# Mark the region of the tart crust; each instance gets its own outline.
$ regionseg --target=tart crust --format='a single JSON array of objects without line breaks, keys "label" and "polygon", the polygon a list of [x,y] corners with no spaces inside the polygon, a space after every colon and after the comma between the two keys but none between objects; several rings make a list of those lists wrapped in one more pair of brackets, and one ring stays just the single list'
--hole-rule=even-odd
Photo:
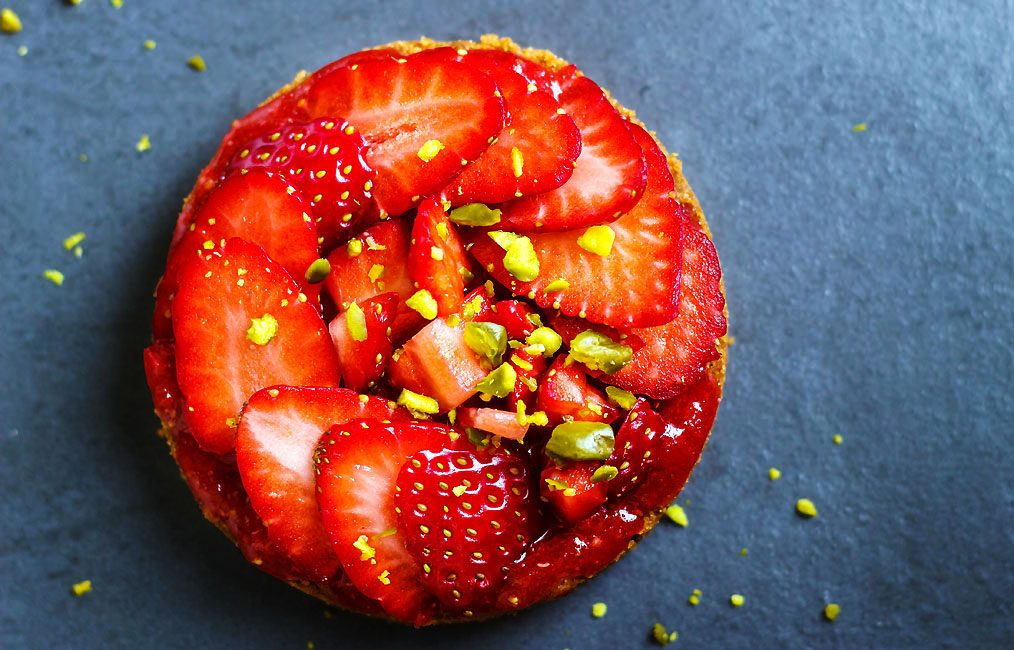
[{"label": "tart crust", "polygon": [[[486,33],[477,41],[463,40],[444,42],[423,37],[415,41],[397,41],[367,49],[392,49],[404,55],[445,46],[468,49],[495,49],[510,52],[534,62],[554,72],[568,66],[569,62],[547,50],[521,47],[509,38]],[[636,116],[635,112],[619,103],[607,90],[603,89],[611,104],[629,120],[645,128],[665,153],[675,181],[674,197],[681,202],[691,204],[701,228],[708,237],[712,238],[710,229],[697,198],[682,172],[682,163],[677,154],[669,152],[654,131],[649,130]],[[708,364],[706,371],[719,385],[719,402],[723,394],[728,358],[728,350],[733,340],[727,333],[717,341],[719,358]],[[334,596],[317,584],[299,580],[286,580],[290,585],[335,607],[346,609],[346,605],[335,601]],[[610,561],[603,569],[615,562],[637,545],[638,541],[656,525],[664,513],[664,506],[643,516],[644,524],[641,531],[631,540],[626,549]],[[556,599],[568,593],[589,578],[575,578],[560,582],[546,597],[544,601]],[[283,86],[259,105],[264,106],[283,94],[299,86],[309,78],[309,73],[301,69],[290,83]],[[175,449],[173,433],[174,421],[163,421],[159,435],[166,439],[175,458]],[[432,624],[482,620],[507,613],[495,612],[487,615],[468,618],[445,617],[433,620]],[[206,518],[234,543],[236,542],[225,523],[201,507]],[[193,198],[197,187],[184,199],[183,206],[185,212]],[[390,619],[386,615],[353,610],[359,613]],[[720,287],[724,298],[726,294],[723,276]],[[728,321],[728,301],[723,311]],[[701,451],[707,446],[707,439]],[[709,440],[711,431],[707,435]]]}]

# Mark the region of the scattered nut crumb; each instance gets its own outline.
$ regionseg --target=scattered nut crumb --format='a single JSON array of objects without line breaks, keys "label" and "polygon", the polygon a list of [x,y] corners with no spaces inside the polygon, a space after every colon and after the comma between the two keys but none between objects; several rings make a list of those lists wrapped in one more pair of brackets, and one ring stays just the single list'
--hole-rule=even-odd
[{"label": "scattered nut crumb", "polygon": [[665,626],[660,623],[656,623],[652,626],[651,635],[654,641],[660,645],[666,645],[677,640],[679,634],[675,631],[667,631]]},{"label": "scattered nut crumb", "polygon": [[123,0],[110,0],[110,4],[115,8],[121,8],[123,5]]},{"label": "scattered nut crumb", "polygon": [[3,8],[0,12],[0,31],[12,34],[22,31],[23,27],[22,23],[18,15],[12,10],[8,8]]},{"label": "scattered nut crumb", "polygon": [[802,498],[798,500],[797,499],[796,508],[797,513],[804,517],[810,518],[817,516],[817,510],[813,502],[810,499]]},{"label": "scattered nut crumb", "polygon": [[775,467],[771,467],[768,471],[768,476],[771,481],[777,481],[781,476],[781,471]]},{"label": "scattered nut crumb", "polygon": [[834,434],[832,438],[833,443],[836,445],[841,445],[843,442],[843,436],[840,434]]},{"label": "scattered nut crumb", "polygon": [[688,518],[683,508],[675,503],[665,509],[666,516],[674,523],[682,527],[686,527],[688,524]]},{"label": "scattered nut crumb", "polygon": [[858,133],[867,131],[868,126],[866,122],[862,122],[856,124],[852,126],[851,131]]},{"label": "scattered nut crumb", "polygon": [[143,43],[144,48],[148,50],[154,50],[157,45],[156,41],[151,39],[146,39]]},{"label": "scattered nut crumb", "polygon": [[143,134],[140,138],[136,145],[136,150],[140,153],[148,152],[151,148],[150,138],[148,134]]},{"label": "scattered nut crumb", "polygon": [[201,72],[205,71],[207,67],[205,61],[201,55],[195,55],[186,60],[189,67],[196,71]]},{"label": "scattered nut crumb", "polygon": [[90,580],[85,580],[80,582],[73,584],[71,588],[73,593],[76,597],[80,597],[92,591],[92,584]]},{"label": "scattered nut crumb", "polygon": [[603,602],[597,602],[593,604],[591,611],[593,618],[602,618],[606,615],[607,611],[607,605]]},{"label": "scattered nut crumb", "polygon": [[692,592],[688,598],[688,603],[692,606],[696,606],[699,604],[702,593],[700,589],[695,588]]},{"label": "scattered nut crumb", "polygon": [[23,45],[22,45],[17,48],[17,52],[20,57],[25,57],[28,53],[29,51],[27,46]]},{"label": "scattered nut crumb", "polygon": [[43,271],[42,276],[57,286],[62,286],[64,279],[64,274],[58,270],[52,269],[48,269]]},{"label": "scattered nut crumb", "polygon": [[835,603],[830,603],[825,606],[823,610],[823,614],[826,620],[832,623],[839,616],[840,612],[840,606]]},{"label": "scattered nut crumb", "polygon": [[740,594],[732,594],[730,597],[730,604],[734,607],[742,607],[745,603],[745,597]]}]

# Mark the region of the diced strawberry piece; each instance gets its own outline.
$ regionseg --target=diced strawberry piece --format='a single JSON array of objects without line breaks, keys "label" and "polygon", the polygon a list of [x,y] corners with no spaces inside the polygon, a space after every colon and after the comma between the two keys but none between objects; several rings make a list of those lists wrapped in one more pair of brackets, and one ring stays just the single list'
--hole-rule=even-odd
[{"label": "diced strawberry piece", "polygon": [[309,122],[286,124],[271,128],[245,143],[228,164],[225,171],[261,169],[279,173],[310,202],[321,241],[327,249],[341,241],[344,233],[358,229],[362,223],[376,215],[372,192],[375,174],[363,158],[364,144],[362,136],[343,118],[335,116],[322,116]]},{"label": "diced strawberry piece", "polygon": [[359,418],[391,419],[395,413],[384,399],[377,397],[365,398],[347,389],[277,386],[255,392],[243,409],[236,440],[236,462],[245,488],[253,507],[264,522],[272,541],[289,556],[307,577],[317,580],[325,579],[340,571],[341,565],[324,531],[317,504],[313,453],[322,434],[333,425]]},{"label": "diced strawberry piece", "polygon": [[539,316],[537,311],[526,303],[515,300],[498,301],[494,306],[488,320],[504,326],[509,337],[514,340],[522,341],[537,328],[536,321]]},{"label": "diced strawberry piece", "polygon": [[409,227],[403,220],[392,219],[375,225],[365,231],[351,243],[356,247],[344,246],[335,249],[328,257],[331,270],[324,284],[334,302],[340,310],[345,310],[353,302],[361,304],[377,295],[387,292],[396,292],[401,299],[397,316],[392,326],[394,340],[399,340],[417,330],[424,322],[417,312],[407,307],[404,303],[415,291],[408,273],[408,267],[405,262],[409,251]]},{"label": "diced strawberry piece", "polygon": [[260,246],[298,282],[303,283],[306,270],[318,256],[316,232],[310,216],[310,206],[282,177],[261,171],[252,171],[245,174],[231,174],[210,194],[195,213],[179,243],[171,251],[164,274],[156,290],[156,303],[153,321],[154,339],[172,338],[171,303],[177,290],[179,268],[191,258],[207,253],[209,246],[217,247],[232,237],[241,237]]},{"label": "diced strawberry piece", "polygon": [[674,500],[688,479],[702,452],[716,415],[721,395],[721,388],[711,376],[705,376],[678,397],[663,403],[659,411],[653,410],[645,399],[638,400],[616,435],[615,449],[607,464],[619,468],[619,473],[607,483],[611,498],[631,495],[628,500],[645,513],[667,505]]},{"label": "diced strawberry piece", "polygon": [[542,498],[550,503],[557,515],[565,522],[572,525],[586,518],[607,500],[607,481],[592,482],[592,475],[602,464],[598,461],[571,461],[562,466],[558,466],[551,462],[542,472],[540,490]]},{"label": "diced strawberry piece", "polygon": [[[561,312],[569,316],[585,315],[588,320],[620,328],[660,325],[671,320],[676,313],[681,262],[681,212],[684,208],[671,197],[675,183],[664,154],[648,133],[632,123],[630,128],[645,154],[649,169],[647,191],[633,209],[609,225],[615,236],[610,253],[603,257],[578,246],[581,230],[550,233],[528,233],[540,263],[539,276],[530,282],[517,281],[503,266],[504,250],[485,233],[477,232],[472,235],[473,246],[470,250],[483,267],[492,267],[491,276],[516,295],[534,295],[535,302],[546,310],[558,305]],[[559,279],[569,282],[569,288],[548,293],[545,286]]]},{"label": "diced strawberry piece", "polygon": [[164,426],[172,426],[179,412],[180,392],[176,376],[175,353],[173,343],[166,341],[156,341],[144,350],[143,355],[144,368],[147,382],[152,398],[155,412]]},{"label": "diced strawberry piece", "polygon": [[727,332],[727,322],[724,313],[725,299],[721,289],[721,270],[713,242],[702,232],[689,224],[685,229],[681,286],[679,294],[679,313],[671,322],[658,327],[635,329],[630,332],[645,342],[644,347],[635,352],[629,364],[613,375],[602,379],[606,382],[657,399],[667,399],[678,395],[684,388],[700,379],[704,375],[707,364],[720,356],[715,341]]},{"label": "diced strawberry piece", "polygon": [[635,206],[645,191],[647,179],[646,164],[642,150],[628,128],[628,123],[611,104],[601,89],[587,77],[569,75],[561,78],[562,93],[559,100],[561,108],[572,118],[580,132],[581,144],[580,154],[574,162],[573,176],[557,189],[502,205],[501,228],[509,230],[565,230],[612,222]]},{"label": "diced strawberry piece", "polygon": [[447,216],[438,198],[432,197],[427,199],[420,205],[413,225],[408,260],[409,276],[416,287],[428,290],[437,302],[439,315],[446,316],[460,310],[463,301],[466,276],[471,277],[471,262],[453,224]]},{"label": "diced strawberry piece", "polygon": [[470,162],[478,158],[503,126],[503,101],[497,95],[495,83],[480,71],[461,63],[441,61],[426,57],[421,53],[401,60],[376,58],[339,68],[312,80],[303,110],[310,117],[342,115],[362,133],[366,144],[365,159],[377,172],[375,194],[379,207],[388,214],[399,215],[416,205],[422,197],[436,194]]},{"label": "diced strawberry piece", "polygon": [[574,174],[574,164],[581,150],[581,136],[572,118],[560,111],[560,105],[553,96],[529,85],[523,76],[486,54],[484,50],[473,50],[462,56],[450,48],[441,48],[427,54],[460,61],[483,72],[496,82],[504,101],[505,122],[502,130],[490,147],[484,152],[444,189],[443,194],[454,206],[475,203],[501,203],[532,194],[550,191],[564,184]]},{"label": "diced strawberry piece", "polygon": [[406,547],[406,536],[401,532],[396,509],[397,487],[402,467],[411,456],[421,450],[438,450],[450,443],[451,428],[439,424],[404,421],[386,423],[379,420],[364,419],[351,421],[334,427],[321,438],[314,460],[317,471],[318,501],[324,528],[349,578],[363,594],[378,601],[388,614],[400,620],[417,625],[425,624],[432,616],[435,603],[420,581],[421,567]]},{"label": "diced strawberry piece", "polygon": [[619,414],[616,408],[610,404],[605,394],[588,383],[588,377],[581,365],[574,363],[567,365],[565,355],[560,355],[549,368],[539,386],[537,408],[545,411],[552,425],[558,424],[566,418],[583,421],[613,422]]},{"label": "diced strawberry piece", "polygon": [[516,412],[518,403],[523,401],[526,405],[526,410],[530,413],[535,405],[539,382],[547,367],[547,360],[540,355],[530,353],[523,349],[517,349],[511,356],[509,361],[516,371],[517,379],[513,392],[508,397],[508,407]]},{"label": "diced strawberry piece", "polygon": [[401,468],[395,502],[399,510],[399,530],[408,550],[422,568],[421,581],[447,609],[469,615],[489,609],[509,567],[521,556],[540,530],[541,523],[526,466],[522,459],[508,452],[506,448],[477,450],[462,437],[456,446],[439,450],[420,450]]},{"label": "diced strawberry piece", "polygon": [[235,423],[244,402],[260,388],[277,384],[323,386],[336,386],[339,374],[338,361],[323,321],[312,305],[299,299],[299,288],[283,268],[271,260],[260,247],[234,237],[224,247],[193,258],[179,270],[179,288],[172,305],[178,379],[186,407],[183,415],[200,445],[210,451],[224,454],[233,450],[235,439]]},{"label": "diced strawberry piece", "polygon": [[397,316],[399,299],[397,293],[389,292],[371,298],[356,306],[361,310],[364,321],[365,340],[358,341],[349,330],[347,311],[336,316],[329,325],[329,331],[339,359],[344,386],[355,391],[362,391],[373,386],[383,374],[390,360],[393,349],[389,328]]},{"label": "diced strawberry piece", "polygon": [[491,434],[518,441],[523,439],[528,430],[530,425],[526,424],[522,425],[518,423],[517,413],[491,408],[462,408],[457,411],[456,424],[461,427],[478,429]]}]

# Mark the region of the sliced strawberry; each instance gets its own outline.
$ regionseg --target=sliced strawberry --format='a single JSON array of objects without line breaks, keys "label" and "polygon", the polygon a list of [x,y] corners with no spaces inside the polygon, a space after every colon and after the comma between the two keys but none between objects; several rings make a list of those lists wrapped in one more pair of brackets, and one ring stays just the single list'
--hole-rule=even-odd
[{"label": "sliced strawberry", "polygon": [[338,361],[323,322],[313,306],[299,299],[299,288],[283,268],[271,260],[260,247],[234,237],[224,247],[190,259],[179,271],[179,288],[172,306],[178,379],[186,407],[183,415],[200,445],[210,451],[224,454],[234,449],[235,424],[244,401],[259,388],[277,384],[323,386],[336,386],[339,374]]},{"label": "sliced strawberry", "polygon": [[631,330],[632,334],[643,340],[646,345],[633,355],[630,363],[614,375],[604,378],[605,382],[658,399],[667,399],[676,396],[687,386],[694,383],[704,375],[706,365],[719,357],[716,340],[727,332],[727,323],[724,313],[725,299],[721,289],[721,269],[713,243],[703,232],[690,225],[685,228],[682,277],[679,298],[679,313],[671,322],[661,326]]},{"label": "sliced strawberry", "polygon": [[524,402],[526,406],[526,411],[530,413],[535,406],[539,382],[547,367],[547,360],[539,354],[531,354],[522,348],[515,351],[508,360],[514,368],[518,377],[512,394],[508,396],[508,407],[516,411],[519,402]]},{"label": "sliced strawberry", "polygon": [[536,310],[526,303],[515,300],[504,300],[496,303],[493,308],[488,320],[504,326],[510,338],[521,342],[537,328],[540,316]]},{"label": "sliced strawberry", "polygon": [[619,414],[615,407],[610,404],[605,394],[588,383],[588,377],[581,365],[573,363],[568,366],[565,355],[559,355],[539,384],[537,408],[546,412],[551,425],[559,424],[563,419],[586,421],[613,422]]},{"label": "sliced strawberry", "polygon": [[[504,250],[485,233],[473,233],[470,251],[497,281],[517,295],[533,295],[536,303],[545,309],[557,307],[567,316],[585,315],[588,320],[620,328],[660,325],[672,319],[676,312],[680,271],[682,206],[671,197],[674,183],[665,155],[647,132],[635,125],[629,125],[648,161],[649,179],[646,193],[633,209],[609,225],[615,236],[610,252],[606,257],[590,252],[577,245],[582,230],[551,233],[528,233],[540,263],[539,275],[531,282],[519,282],[503,267]],[[551,292],[546,291],[546,285],[561,279],[569,283],[569,287]]]},{"label": "sliced strawberry", "polygon": [[[635,352],[644,346],[644,341],[629,331],[618,329],[604,325],[589,322],[583,319],[556,314],[550,318],[550,325],[561,337],[564,343],[569,346],[572,340],[580,333],[591,329],[607,336],[612,340],[630,347]],[[599,373],[592,375],[598,377]]]},{"label": "sliced strawberry", "polygon": [[[338,315],[329,323],[329,331],[339,359],[344,386],[355,391],[362,391],[373,386],[387,368],[393,349],[390,332],[390,327],[398,313],[399,296],[395,293],[389,292],[373,297]],[[362,332],[350,331],[349,322],[350,318],[354,321],[362,314],[362,321],[352,327],[362,327]],[[356,339],[364,336],[364,340]]]},{"label": "sliced strawberry", "polygon": [[179,412],[180,392],[176,376],[175,351],[172,342],[166,341],[156,341],[144,350],[143,355],[144,368],[147,382],[152,398],[155,412],[164,426],[172,426]]},{"label": "sliced strawberry", "polygon": [[264,522],[274,544],[284,551],[306,576],[315,580],[325,579],[340,571],[341,565],[324,531],[317,504],[313,452],[322,434],[332,426],[357,418],[391,419],[395,413],[384,399],[377,397],[365,398],[347,389],[277,386],[255,392],[243,409],[236,440],[236,461],[244,487],[256,512]]},{"label": "sliced strawberry", "polygon": [[298,282],[303,282],[305,273],[312,262],[318,258],[316,234],[309,205],[282,177],[262,171],[252,171],[245,174],[231,174],[213,190],[195,213],[181,240],[171,251],[165,272],[156,290],[156,303],[153,321],[154,339],[172,338],[171,303],[177,291],[177,276],[180,266],[193,257],[207,253],[209,246],[220,246],[223,241],[235,237],[241,237],[260,246]]},{"label": "sliced strawberry", "polygon": [[478,450],[461,438],[455,447],[438,450],[422,450],[413,455],[399,473],[395,500],[399,514],[399,530],[408,550],[422,568],[421,581],[447,609],[468,615],[487,610],[491,605],[509,567],[521,556],[540,530],[538,507],[531,494],[531,481],[524,462],[505,448]]},{"label": "sliced strawberry", "polygon": [[376,175],[363,158],[364,144],[362,136],[342,117],[322,116],[308,122],[284,124],[268,130],[245,143],[228,164],[226,171],[260,169],[280,173],[310,202],[321,242],[327,249],[342,240],[342,233],[356,230],[362,222],[375,216],[376,211],[372,194],[372,187]]},{"label": "sliced strawberry", "polygon": [[405,263],[409,250],[409,227],[403,220],[393,219],[372,226],[347,245],[335,249],[328,257],[331,270],[325,281],[325,286],[334,302],[340,310],[345,310],[353,301],[360,304],[382,293],[395,291],[401,299],[397,316],[392,326],[394,340],[399,340],[421,327],[424,321],[418,313],[403,304],[415,292]]},{"label": "sliced strawberry", "polygon": [[481,72],[465,64],[426,58],[422,53],[399,60],[378,58],[361,61],[357,64],[335,69],[311,81],[303,111],[310,117],[343,115],[362,133],[366,144],[365,160],[377,171],[375,194],[379,207],[388,214],[399,215],[416,205],[421,197],[435,194],[463,169],[463,164],[476,160],[503,126],[503,103],[492,80]]},{"label": "sliced strawberry", "polygon": [[[497,49],[474,49],[469,51],[468,56],[481,60],[487,64],[494,64],[507,68],[523,77],[527,84],[534,86],[536,90],[550,94],[554,99],[558,99],[562,91],[558,76],[537,63],[514,53]],[[561,70],[559,77],[566,77],[577,69],[570,65],[570,69]]]},{"label": "sliced strawberry", "polygon": [[461,427],[478,429],[487,433],[518,441],[523,440],[529,428],[528,424],[519,424],[517,413],[490,408],[462,408],[457,411],[456,424]]},{"label": "sliced strawberry", "polygon": [[581,150],[581,136],[572,118],[561,111],[560,106],[553,96],[530,85],[523,76],[481,50],[473,50],[462,56],[449,47],[433,51],[433,55],[443,53],[485,73],[495,81],[503,97],[506,115],[503,128],[496,140],[442,192],[453,205],[476,203],[500,203],[514,200],[522,196],[550,191],[564,184],[574,174],[574,164]]},{"label": "sliced strawberry", "polygon": [[574,524],[584,519],[607,500],[607,481],[592,482],[592,475],[602,464],[598,461],[589,461],[570,461],[564,466],[558,466],[551,462],[542,472],[540,490],[542,498],[550,503],[557,515],[568,524]]},{"label": "sliced strawberry", "polygon": [[471,262],[453,224],[447,216],[438,198],[432,196],[420,204],[412,229],[411,242],[408,258],[409,275],[416,287],[428,290],[437,302],[439,315],[446,316],[460,310],[464,296],[465,278],[472,278]]},{"label": "sliced strawberry", "polygon": [[481,358],[464,342],[464,322],[455,316],[458,322],[454,326],[447,318],[436,318],[416,334],[395,354],[389,370],[389,379],[392,385],[435,398],[444,412],[456,407],[476,392],[478,383],[491,371]]},{"label": "sliced strawberry", "polygon": [[565,230],[612,222],[635,206],[645,190],[647,179],[644,155],[628,128],[628,123],[611,104],[601,89],[587,77],[568,75],[561,78],[562,93],[559,100],[561,108],[572,118],[580,132],[581,145],[580,154],[574,162],[573,175],[558,189],[521,199],[502,206],[502,228],[510,230]]},{"label": "sliced strawberry", "polygon": [[425,624],[432,617],[433,599],[420,582],[421,568],[406,547],[406,538],[400,531],[396,503],[399,474],[407,460],[419,450],[439,449],[450,443],[451,428],[442,425],[407,421],[385,423],[379,420],[362,419],[335,426],[321,438],[314,460],[317,471],[318,502],[324,527],[347,575],[362,593],[378,601],[388,614],[400,620],[417,625]]}]

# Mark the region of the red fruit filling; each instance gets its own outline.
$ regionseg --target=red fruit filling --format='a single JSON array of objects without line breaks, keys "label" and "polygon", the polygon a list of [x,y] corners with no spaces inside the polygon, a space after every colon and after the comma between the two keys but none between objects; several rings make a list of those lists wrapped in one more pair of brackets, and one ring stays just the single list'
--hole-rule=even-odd
[{"label": "red fruit filling", "polygon": [[555,72],[505,50],[439,48],[406,56],[390,49],[363,51],[334,62],[233,125],[180,216],[165,273],[157,289],[153,344],[144,353],[145,376],[177,461],[204,513],[224,529],[253,563],[337,605],[418,625],[516,609],[565,592],[619,556],[683,487],[706,441],[720,400],[720,339],[726,330],[719,260],[691,205],[679,202],[669,161],[650,134],[617,111],[600,88],[571,66]]}]

